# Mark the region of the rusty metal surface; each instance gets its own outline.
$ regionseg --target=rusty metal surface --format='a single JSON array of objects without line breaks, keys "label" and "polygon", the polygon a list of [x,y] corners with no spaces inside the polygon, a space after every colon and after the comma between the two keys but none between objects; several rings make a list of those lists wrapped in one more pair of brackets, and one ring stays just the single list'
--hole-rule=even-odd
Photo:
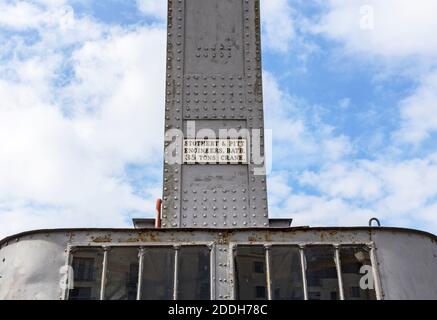
[{"label": "rusty metal surface", "polygon": [[261,244],[265,245],[290,244],[302,246],[313,244],[343,245],[348,244],[365,244],[374,246],[378,272],[381,282],[382,299],[416,299],[420,298],[437,299],[437,278],[433,276],[437,271],[437,241],[434,235],[414,230],[390,228],[289,228],[287,229],[244,229],[236,230],[160,229],[104,229],[44,230],[25,233],[2,240],[0,250],[0,299],[62,299],[64,291],[58,286],[61,278],[60,269],[66,264],[69,248],[80,246],[123,246],[176,245],[200,244],[210,246],[213,254],[214,268],[211,268],[214,279],[214,299],[234,299],[234,289],[233,248],[241,244]]},{"label": "rusty metal surface", "polygon": [[[0,240],[0,248],[8,244],[24,238],[33,237],[43,234],[50,236],[54,234],[63,234],[68,235],[69,239],[73,240],[77,234],[88,234],[95,239],[97,234],[101,234],[105,235],[112,234],[127,234],[133,236],[128,241],[138,242],[144,239],[140,236],[146,233],[155,235],[162,234],[190,234],[194,232],[204,235],[213,234],[226,234],[228,238],[230,234],[243,232],[245,235],[256,233],[263,234],[275,232],[290,234],[299,234],[304,233],[318,234],[322,242],[327,237],[339,234],[351,234],[355,233],[366,234],[371,238],[371,235],[380,232],[384,233],[389,232],[400,234],[413,234],[428,238],[437,246],[437,236],[431,233],[414,229],[391,227],[380,227],[376,228],[372,227],[292,227],[290,228],[250,228],[220,229],[206,229],[184,228],[168,230],[164,229],[146,228],[141,229],[123,228],[83,228],[71,229],[67,228],[55,229],[45,229],[28,231],[13,235]],[[151,241],[158,240],[158,236],[150,236]],[[258,237],[250,237],[254,240]],[[97,237],[98,240],[103,237]]]}]

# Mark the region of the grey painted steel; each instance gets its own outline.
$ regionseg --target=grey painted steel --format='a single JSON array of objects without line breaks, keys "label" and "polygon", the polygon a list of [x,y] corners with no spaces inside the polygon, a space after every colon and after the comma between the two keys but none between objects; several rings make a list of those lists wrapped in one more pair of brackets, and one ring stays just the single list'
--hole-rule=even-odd
[{"label": "grey painted steel", "polygon": [[216,281],[216,257],[215,246],[213,245],[209,245],[210,253],[210,266],[211,278],[210,293],[210,297],[213,298],[216,296],[216,285],[215,287]]},{"label": "grey painted steel", "polygon": [[179,279],[178,275],[179,271],[179,257],[180,247],[179,245],[175,245],[174,248],[174,256],[175,254],[174,263],[174,285],[173,296],[173,300],[177,300],[178,295],[179,283]]},{"label": "grey painted steel", "polygon": [[337,274],[338,281],[339,287],[340,300],[344,300],[345,298],[344,293],[343,282],[341,266],[340,249],[340,248],[337,244],[335,247],[335,262]]},{"label": "grey painted steel", "polygon": [[215,267],[211,269],[215,289],[212,298],[226,300],[235,299],[234,246],[243,244],[266,245],[292,244],[302,246],[313,244],[329,244],[335,246],[350,244],[365,244],[374,248],[374,266],[380,281],[379,296],[383,299],[437,299],[437,256],[437,238],[429,234],[412,230],[389,228],[289,228],[283,229],[196,230],[192,229],[160,230],[156,229],[120,229],[35,231],[7,238],[0,242],[0,299],[63,299],[66,295],[60,285],[61,277],[60,271],[68,260],[68,249],[83,246],[89,247],[95,246],[102,247],[127,246],[144,247],[158,245],[169,245],[178,246],[198,244],[209,246],[214,255]]},{"label": "grey painted steel", "polygon": [[[425,241],[414,235],[408,235],[401,239],[394,232],[385,234],[375,233],[373,239],[375,243],[375,254],[379,271],[379,279],[381,284],[382,298],[408,299],[411,295],[419,299],[437,299],[437,296],[430,296],[428,292],[430,285],[434,286],[433,292],[437,292],[437,286],[435,282],[437,278],[437,265],[436,238]],[[416,272],[410,276],[410,270],[416,270],[421,272]],[[377,245],[384,240],[384,246]],[[392,264],[397,264],[396,268],[391,267]]]},{"label": "grey painted steel", "polygon": [[382,289],[380,277],[378,270],[379,265],[378,260],[376,254],[376,248],[373,242],[370,246],[371,248],[371,259],[373,275],[375,282],[374,280],[376,295],[378,300],[380,300],[384,298],[384,296],[382,292]]},{"label": "grey painted steel", "polygon": [[144,259],[144,251],[145,251],[144,247],[140,247],[139,252],[139,270],[138,275],[137,294],[137,300],[141,300],[142,284],[143,273]]},{"label": "grey painted steel", "polygon": [[[150,218],[142,219],[135,218],[133,221],[134,228],[139,229],[150,228],[154,228],[155,226],[155,219]],[[292,223],[292,219],[287,219],[279,218],[281,219],[273,218],[269,218],[269,227],[272,228],[286,228],[290,227]]]},{"label": "grey painted steel", "polygon": [[306,260],[304,252],[305,245],[302,245],[302,243],[299,247],[300,256],[301,268],[302,277],[303,281],[304,299],[304,300],[308,300],[308,287],[306,275]]},{"label": "grey painted steel", "polygon": [[266,274],[267,294],[267,298],[268,300],[272,300],[273,294],[272,296],[272,291],[271,272],[271,263],[270,250],[271,246],[269,245],[265,245],[265,258],[266,270]]},{"label": "grey painted steel", "polygon": [[110,247],[103,246],[104,251],[103,264],[101,279],[100,298],[100,300],[104,300],[105,299],[105,295],[107,276],[108,252],[110,249]]},{"label": "grey painted steel", "polygon": [[[259,0],[168,0],[168,25],[165,130],[179,129],[184,131],[184,137],[188,135],[187,124],[194,122],[197,129],[210,129],[217,134],[220,129],[234,129],[238,131],[242,129],[261,129],[261,147],[260,154],[264,157],[264,130],[259,5]],[[263,227],[269,225],[265,175],[256,175],[254,170],[265,165],[255,163],[232,165],[171,164],[165,161],[164,166],[164,178],[162,216],[162,228],[188,227],[193,228],[230,228]],[[178,145],[176,151],[182,157],[182,145]],[[165,144],[167,156],[170,142],[166,140]],[[172,137],[166,134],[167,140]]]}]

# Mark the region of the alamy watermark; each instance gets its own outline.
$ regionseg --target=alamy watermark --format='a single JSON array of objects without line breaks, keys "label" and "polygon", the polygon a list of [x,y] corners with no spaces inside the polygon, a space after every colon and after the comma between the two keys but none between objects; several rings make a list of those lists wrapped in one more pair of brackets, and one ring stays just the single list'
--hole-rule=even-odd
[{"label": "alamy watermark", "polygon": [[364,5],[360,7],[360,28],[363,30],[367,30],[371,31],[375,29],[375,11],[373,6],[369,5]]},{"label": "alamy watermark", "polygon": [[[253,166],[253,175],[265,175],[270,173],[272,168],[271,154],[273,140],[272,137],[272,130],[237,128],[201,128],[197,130],[195,121],[188,121],[186,127],[186,131],[178,129],[170,129],[165,132],[165,148],[164,157],[165,163],[169,165],[182,164],[249,164]],[[242,143],[237,143],[239,139]]]},{"label": "alamy watermark", "polygon": [[368,265],[363,265],[360,269],[360,274],[364,275],[360,278],[359,285],[362,290],[374,290],[375,288],[375,281],[372,266]]}]

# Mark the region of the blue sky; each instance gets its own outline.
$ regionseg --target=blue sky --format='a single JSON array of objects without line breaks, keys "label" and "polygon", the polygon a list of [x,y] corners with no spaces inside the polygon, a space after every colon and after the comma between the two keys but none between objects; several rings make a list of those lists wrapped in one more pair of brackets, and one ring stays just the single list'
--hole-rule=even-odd
[{"label": "blue sky", "polygon": [[[295,225],[328,226],[366,225],[370,217],[379,217],[383,225],[416,228],[437,233],[437,43],[434,38],[437,30],[437,0],[379,0],[262,0],[263,57],[266,127],[272,129],[272,170],[268,179],[270,215],[274,217],[293,217]],[[154,202],[161,194],[164,95],[166,0],[0,0],[0,237],[30,229],[64,227],[129,227],[131,217],[153,217]]]}]

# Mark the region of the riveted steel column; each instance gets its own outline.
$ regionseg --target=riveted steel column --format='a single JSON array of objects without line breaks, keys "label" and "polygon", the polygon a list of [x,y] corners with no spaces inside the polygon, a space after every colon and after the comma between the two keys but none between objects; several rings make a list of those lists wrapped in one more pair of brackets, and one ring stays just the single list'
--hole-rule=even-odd
[{"label": "riveted steel column", "polygon": [[181,178],[181,161],[177,161],[178,157],[181,157],[181,144],[182,134],[176,132],[182,130],[182,103],[184,55],[184,30],[185,0],[168,0],[168,22],[167,45],[167,64],[165,106],[165,130],[164,171],[163,203],[162,208],[162,228],[173,228],[180,227]]},{"label": "riveted steel column", "polygon": [[[266,178],[264,167],[264,119],[263,114],[259,0],[168,0],[168,24],[165,128],[166,132],[162,218],[162,228],[226,228],[267,227],[269,222],[267,201]],[[248,159],[245,163],[196,164],[183,161],[184,139],[188,138],[191,123],[195,127],[194,139],[199,130],[208,130],[219,139],[238,138],[246,139]],[[222,130],[232,130],[224,137],[219,136]],[[181,161],[175,164],[169,159],[169,155]],[[254,158],[251,150],[256,153]]]}]

